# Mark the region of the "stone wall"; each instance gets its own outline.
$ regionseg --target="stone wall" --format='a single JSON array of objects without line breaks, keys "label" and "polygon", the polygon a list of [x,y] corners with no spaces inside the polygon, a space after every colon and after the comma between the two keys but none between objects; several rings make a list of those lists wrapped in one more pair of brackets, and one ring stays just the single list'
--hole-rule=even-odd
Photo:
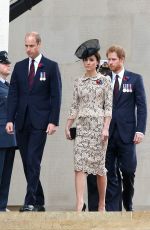
[{"label": "stone wall", "polygon": [[[56,135],[48,137],[43,159],[42,163],[41,178],[45,192],[46,201],[46,205],[50,207],[50,210],[69,210],[74,209],[75,203],[74,178],[73,165],[73,157],[72,150],[73,142],[65,140],[64,128],[70,103],[71,103],[72,95],[73,82],[75,78],[81,75],[83,71],[81,62],[77,62],[74,52],[79,44],[84,41],[91,38],[99,38],[101,45],[101,55],[104,60],[107,47],[115,43],[122,45],[125,49],[127,53],[126,63],[125,64],[126,68],[139,73],[143,74],[148,102],[150,95],[148,88],[150,88],[149,68],[150,52],[150,32],[149,28],[150,20],[150,13],[149,0],[93,0],[78,0],[74,1],[66,0],[44,0],[32,9],[10,23],[9,40],[9,53],[13,64],[17,61],[26,57],[24,49],[24,36],[27,31],[38,31],[42,37],[42,53],[48,57],[55,60],[59,63],[62,75],[63,89],[63,95],[60,124],[59,128]],[[149,120],[148,118],[147,132],[144,142],[137,147],[138,165],[136,176],[136,181],[134,202],[135,206],[150,206],[150,200],[149,191],[150,189],[150,172],[149,167],[150,157],[149,150],[150,146],[149,141],[150,134],[149,127]],[[26,181],[24,177],[22,165],[19,153],[17,151],[16,156],[11,186],[9,204],[22,204],[24,198]]]},{"label": "stone wall", "polygon": [[4,0],[6,1],[0,0],[0,21],[1,25],[0,34],[0,51],[5,50],[7,51],[8,49],[8,40],[9,24],[9,0]]}]

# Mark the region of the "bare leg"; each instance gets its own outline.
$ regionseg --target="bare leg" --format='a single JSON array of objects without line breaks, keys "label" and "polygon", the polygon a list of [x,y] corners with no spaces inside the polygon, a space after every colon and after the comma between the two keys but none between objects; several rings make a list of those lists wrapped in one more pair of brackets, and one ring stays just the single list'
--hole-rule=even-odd
[{"label": "bare leg", "polygon": [[98,211],[102,211],[101,212],[105,211],[105,200],[106,190],[107,182],[107,178],[108,177],[104,176],[97,175],[97,184],[99,196],[99,198]]},{"label": "bare leg", "polygon": [[75,171],[75,181],[76,197],[76,211],[81,211],[84,203],[84,201],[83,196],[84,198],[85,182],[86,176],[84,172],[80,171]]}]

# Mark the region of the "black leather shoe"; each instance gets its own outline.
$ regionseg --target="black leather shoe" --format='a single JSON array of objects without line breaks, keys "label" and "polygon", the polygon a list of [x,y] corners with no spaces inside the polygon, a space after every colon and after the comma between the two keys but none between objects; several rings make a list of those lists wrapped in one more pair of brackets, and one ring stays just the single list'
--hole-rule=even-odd
[{"label": "black leather shoe", "polygon": [[38,212],[44,212],[45,211],[45,207],[41,205],[35,205],[33,211]]},{"label": "black leather shoe", "polygon": [[128,211],[133,212],[134,210],[132,206],[130,205],[131,206],[126,206],[124,205],[125,210]]},{"label": "black leather shoe", "polygon": [[23,212],[33,211],[34,207],[33,205],[23,205],[20,209],[20,210],[18,211]]},{"label": "black leather shoe", "polygon": [[135,210],[133,208],[129,208],[125,210],[128,211],[133,212]]}]

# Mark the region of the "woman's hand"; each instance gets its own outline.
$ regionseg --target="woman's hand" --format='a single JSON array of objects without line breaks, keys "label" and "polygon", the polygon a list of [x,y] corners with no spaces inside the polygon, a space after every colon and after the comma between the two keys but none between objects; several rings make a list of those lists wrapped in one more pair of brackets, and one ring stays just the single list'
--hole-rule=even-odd
[{"label": "woman's hand", "polygon": [[111,119],[111,117],[107,116],[109,117],[105,117],[104,120],[104,124],[102,132],[102,141],[104,142],[108,141],[109,133],[109,127]]},{"label": "woman's hand", "polygon": [[102,141],[105,142],[108,140],[109,134],[109,130],[107,128],[103,128],[102,133]]},{"label": "woman's hand", "polygon": [[70,133],[70,129],[74,121],[74,119],[68,119],[67,122],[65,129],[65,134],[67,139],[72,140]]},{"label": "woman's hand", "polygon": [[71,140],[70,131],[70,129],[67,125],[65,129],[65,134],[67,139]]}]

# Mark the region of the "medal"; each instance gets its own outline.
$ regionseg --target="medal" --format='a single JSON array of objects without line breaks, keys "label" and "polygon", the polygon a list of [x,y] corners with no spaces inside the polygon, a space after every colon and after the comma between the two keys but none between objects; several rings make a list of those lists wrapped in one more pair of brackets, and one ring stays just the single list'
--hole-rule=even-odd
[{"label": "medal", "polygon": [[46,76],[45,72],[40,72],[40,81],[45,81],[46,80]]},{"label": "medal", "polygon": [[126,92],[129,92],[129,84],[126,84]]},{"label": "medal", "polygon": [[43,81],[43,76],[41,71],[40,74],[40,81]]},{"label": "medal", "polygon": [[132,92],[132,84],[129,84],[129,92]]},{"label": "medal", "polygon": [[46,76],[44,71],[43,73],[43,81],[47,80],[46,79]]},{"label": "medal", "polygon": [[123,84],[123,92],[126,92],[126,84]]}]

